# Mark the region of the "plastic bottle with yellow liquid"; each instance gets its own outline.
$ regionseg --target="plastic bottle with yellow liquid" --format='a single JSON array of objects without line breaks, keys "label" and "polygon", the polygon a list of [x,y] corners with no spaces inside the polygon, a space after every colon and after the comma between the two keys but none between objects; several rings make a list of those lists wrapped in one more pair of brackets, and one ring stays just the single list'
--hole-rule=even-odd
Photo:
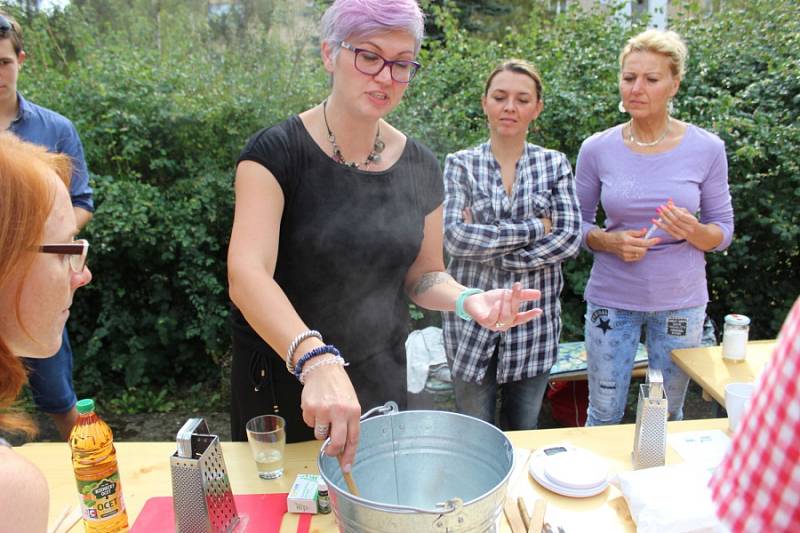
[{"label": "plastic bottle with yellow liquid", "polygon": [[69,441],[72,452],[72,459],[82,510],[83,521],[86,533],[112,533],[128,531],[128,521],[123,498],[111,428],[95,414],[95,405],[93,399],[84,399],[77,402],[76,408],[80,416],[71,432]]}]

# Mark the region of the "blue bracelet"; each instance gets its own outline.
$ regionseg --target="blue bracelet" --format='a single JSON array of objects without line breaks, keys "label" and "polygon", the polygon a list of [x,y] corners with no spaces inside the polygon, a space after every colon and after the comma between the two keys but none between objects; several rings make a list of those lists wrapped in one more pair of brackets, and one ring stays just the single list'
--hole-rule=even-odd
[{"label": "blue bracelet", "polygon": [[456,307],[455,311],[458,316],[462,319],[468,321],[474,320],[464,309],[464,302],[467,297],[484,292],[483,290],[475,288],[466,289],[459,294],[456,301]]},{"label": "blue bracelet", "polygon": [[332,354],[335,356],[341,356],[340,352],[334,345],[326,345],[315,348],[301,356],[301,357],[294,366],[294,375],[299,380],[302,373],[302,369],[306,362],[313,358],[326,353]]}]

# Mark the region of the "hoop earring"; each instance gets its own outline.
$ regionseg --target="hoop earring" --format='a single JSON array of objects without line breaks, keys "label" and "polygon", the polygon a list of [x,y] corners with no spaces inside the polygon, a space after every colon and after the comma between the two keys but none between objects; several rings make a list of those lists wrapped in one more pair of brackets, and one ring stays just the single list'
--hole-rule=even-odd
[{"label": "hoop earring", "polygon": [[618,109],[620,113],[626,113],[627,111],[624,105],[622,100],[620,100],[618,104]]},{"label": "hoop earring", "polygon": [[669,99],[667,107],[667,110],[669,115],[673,115],[675,112],[675,108],[673,103],[673,99]]}]

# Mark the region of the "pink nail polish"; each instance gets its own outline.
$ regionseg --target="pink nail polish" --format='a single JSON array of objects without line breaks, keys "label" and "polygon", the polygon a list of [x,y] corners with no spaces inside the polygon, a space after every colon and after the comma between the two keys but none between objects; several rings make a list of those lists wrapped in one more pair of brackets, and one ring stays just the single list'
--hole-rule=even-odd
[{"label": "pink nail polish", "polygon": [[352,468],[350,464],[347,464],[342,467],[342,471],[345,473],[350,473]]}]

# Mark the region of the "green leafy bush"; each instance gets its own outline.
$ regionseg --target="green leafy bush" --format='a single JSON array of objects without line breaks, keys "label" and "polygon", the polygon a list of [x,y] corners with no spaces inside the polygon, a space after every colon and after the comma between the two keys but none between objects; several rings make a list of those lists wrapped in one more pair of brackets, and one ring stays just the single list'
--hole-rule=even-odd
[{"label": "green leafy bush", "polygon": [[[728,252],[707,255],[710,295],[709,313],[720,326],[725,313],[738,312],[752,316],[751,338],[773,338],[793,301],[800,293],[800,173],[795,155],[800,147],[800,63],[796,51],[800,45],[800,8],[796,3],[758,1],[742,3],[710,16],[688,3],[671,27],[684,36],[691,52],[687,75],[676,98],[677,117],[715,132],[726,142],[729,164],[729,178],[735,211],[736,237]],[[529,138],[532,142],[565,152],[574,164],[581,142],[590,135],[628,119],[617,111],[618,55],[627,39],[644,28],[640,25],[627,26],[608,12],[573,9],[556,17],[540,6],[501,41],[489,41],[460,29],[450,11],[434,8],[445,39],[422,52],[425,68],[413,85],[395,120],[434,149],[440,157],[488,138],[480,103],[485,78],[501,59],[519,57],[536,63],[543,77],[545,108]],[[564,264],[565,287],[562,297],[565,340],[583,339],[583,293],[591,265],[591,257],[585,252],[578,259]]]},{"label": "green leafy bush", "polygon": [[[321,101],[328,84],[311,35],[269,30],[293,3],[279,1],[249,22],[208,21],[202,1],[81,0],[62,11],[23,18],[29,59],[20,78],[20,90],[32,100],[61,112],[75,122],[83,139],[96,193],[97,214],[85,232],[92,243],[90,265],[96,278],[77,294],[70,327],[76,356],[76,384],[81,395],[105,389],[121,410],[132,410],[168,399],[160,388],[187,390],[187,385],[218,380],[218,366],[229,348],[225,262],[233,205],[232,176],[237,154],[252,133]],[[774,336],[793,299],[800,293],[800,223],[799,114],[800,104],[800,8],[795,3],[755,0],[710,16],[690,7],[672,25],[686,37],[690,50],[689,70],[677,98],[677,116],[715,132],[726,141],[736,216],[736,240],[726,254],[709,254],[710,313],[719,323],[726,312],[738,311],[753,317],[752,338]],[[445,1],[428,8],[441,39],[428,42],[420,57],[425,67],[390,120],[404,131],[430,146],[439,157],[487,138],[480,102],[485,76],[502,58],[521,57],[538,64],[544,79],[545,110],[530,137],[533,142],[565,152],[573,163],[583,138],[626,119],[617,110],[617,54],[627,38],[642,28],[626,26],[609,14],[571,10],[558,16],[536,6],[500,39],[464,31]],[[565,265],[564,318],[566,340],[582,339],[583,292],[592,260],[586,253]],[[438,315],[413,309],[418,324],[437,323]],[[491,36],[503,34],[494,26]]]}]

